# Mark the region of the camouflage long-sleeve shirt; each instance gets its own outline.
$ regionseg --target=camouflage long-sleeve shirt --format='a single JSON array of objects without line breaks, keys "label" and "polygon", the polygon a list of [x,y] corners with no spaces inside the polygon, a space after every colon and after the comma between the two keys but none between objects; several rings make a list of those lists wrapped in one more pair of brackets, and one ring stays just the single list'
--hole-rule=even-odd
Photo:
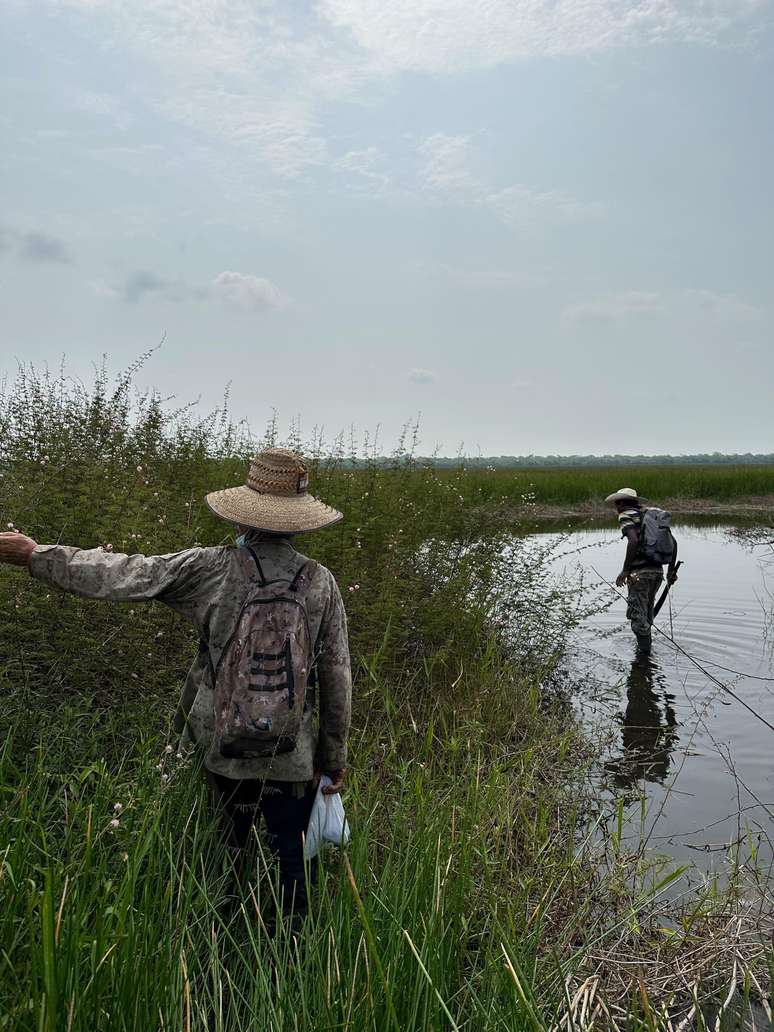
[{"label": "camouflage long-sleeve shirt", "polygon": [[[235,547],[194,548],[163,556],[124,555],[57,545],[38,545],[29,561],[31,575],[82,597],[129,602],[159,600],[189,619],[207,646],[214,666],[233,630],[248,589],[248,575]],[[318,564],[306,596],[308,618],[316,656],[318,717],[311,709],[305,714],[295,750],[265,759],[223,758],[214,742],[214,698],[206,653],[200,653],[190,668],[183,688],[180,711],[184,722],[183,740],[194,742],[205,750],[205,764],[210,770],[232,778],[269,778],[282,781],[304,781],[311,778],[315,769],[332,770],[345,767],[351,706],[351,673],[345,612],[339,590],[331,571]],[[251,537],[251,547],[258,556],[266,578],[291,580],[306,560],[285,538]]]}]

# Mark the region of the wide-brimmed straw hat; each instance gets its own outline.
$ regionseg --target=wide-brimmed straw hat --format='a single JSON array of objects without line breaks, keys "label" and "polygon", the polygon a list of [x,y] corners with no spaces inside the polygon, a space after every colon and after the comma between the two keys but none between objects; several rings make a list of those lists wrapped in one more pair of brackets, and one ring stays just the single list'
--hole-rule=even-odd
[{"label": "wide-brimmed straw hat", "polygon": [[307,493],[308,483],[308,470],[301,456],[287,449],[270,448],[258,452],[252,460],[245,485],[212,492],[206,495],[206,502],[215,514],[230,522],[272,533],[293,534],[316,530],[330,525],[343,518],[341,513]]},{"label": "wide-brimmed straw hat", "polygon": [[647,500],[643,496],[639,496],[635,489],[626,487],[621,489],[605,498],[605,504],[613,505],[620,501],[643,501]]}]

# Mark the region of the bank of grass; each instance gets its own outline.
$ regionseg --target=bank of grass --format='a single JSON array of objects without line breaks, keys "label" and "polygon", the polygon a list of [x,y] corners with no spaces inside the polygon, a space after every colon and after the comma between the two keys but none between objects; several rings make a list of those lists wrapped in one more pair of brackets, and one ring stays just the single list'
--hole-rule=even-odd
[{"label": "bank of grass", "polygon": [[[189,628],[161,607],[98,604],[59,594],[16,570],[0,569],[0,731],[0,1029],[272,1029],[529,1029],[609,1027],[647,1029],[678,1023],[697,999],[707,1010],[726,998],[733,974],[722,929],[737,910],[745,932],[734,941],[740,959],[728,1013],[766,991],[767,955],[739,898],[708,889],[674,910],[667,936],[659,899],[679,883],[679,874],[625,853],[618,819],[610,833],[585,779],[593,756],[560,689],[550,685],[578,602],[560,586],[546,587],[541,551],[502,547],[506,536],[498,505],[474,504],[468,473],[416,468],[403,444],[388,469],[375,462],[356,472],[346,467],[347,447],[311,442],[315,491],[348,514],[340,525],[298,544],[335,569],[347,602],[355,673],[355,714],[347,805],[354,836],[345,860],[335,852],[325,859],[313,917],[299,940],[269,936],[273,884],[258,844],[237,885],[215,830],[195,757],[178,757],[170,723],[181,681],[196,646]],[[201,500],[205,491],[239,482],[252,444],[219,413],[200,422],[149,399],[131,402],[131,374],[112,386],[104,375],[88,390],[26,371],[0,405],[0,517],[43,540],[150,553],[229,540],[228,528],[212,518]],[[705,951],[677,980],[666,976],[698,942]]]},{"label": "bank of grass", "polygon": [[528,511],[532,509],[575,508],[582,514],[603,512],[603,498],[624,486],[631,486],[655,504],[668,504],[678,511],[700,511],[708,507],[733,509],[750,506],[770,511],[774,506],[774,466],[648,466],[518,470],[470,470],[465,481],[471,500],[483,505],[497,505]]}]

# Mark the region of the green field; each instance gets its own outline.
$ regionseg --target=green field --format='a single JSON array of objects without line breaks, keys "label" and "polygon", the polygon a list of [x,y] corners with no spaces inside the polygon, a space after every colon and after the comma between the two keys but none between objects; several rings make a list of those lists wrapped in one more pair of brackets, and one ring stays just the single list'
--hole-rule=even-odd
[{"label": "green field", "polygon": [[[732,976],[722,930],[748,911],[711,884],[671,905],[660,901],[681,875],[622,849],[622,828],[637,800],[601,810],[587,778],[595,750],[578,727],[559,670],[563,645],[579,613],[574,591],[545,579],[546,553],[510,539],[499,503],[545,489],[544,501],[577,501],[621,486],[616,473],[495,474],[416,467],[400,449],[391,468],[375,462],[353,472],[341,448],[311,444],[313,491],[346,513],[344,522],[298,544],[336,572],[347,605],[355,676],[355,714],[346,805],[354,837],[345,859],[334,852],[326,860],[312,918],[299,940],[269,934],[274,885],[259,843],[235,890],[228,856],[219,842],[195,758],[179,759],[171,722],[178,691],[197,644],[190,629],[164,608],[92,603],[51,591],[19,570],[0,568],[0,796],[0,1029],[18,1030],[368,1030],[665,1029],[696,1000],[703,1006],[725,999]],[[198,422],[189,412],[171,413],[151,397],[135,402],[130,374],[115,385],[102,376],[91,389],[23,372],[0,402],[0,518],[41,540],[153,553],[232,540],[231,529],[208,514],[203,493],[241,481],[252,445],[219,413]],[[739,1003],[766,990],[773,960],[735,968]],[[636,488],[650,490],[652,470],[637,470]],[[702,955],[701,980],[683,958]],[[722,470],[728,486],[743,472]]]}]

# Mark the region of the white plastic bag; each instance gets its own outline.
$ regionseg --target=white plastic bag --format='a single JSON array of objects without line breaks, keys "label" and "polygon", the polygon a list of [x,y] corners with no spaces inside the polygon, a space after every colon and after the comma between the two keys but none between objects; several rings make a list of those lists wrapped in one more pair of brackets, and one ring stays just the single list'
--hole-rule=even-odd
[{"label": "white plastic bag", "polygon": [[327,795],[323,794],[323,788],[332,784],[331,778],[323,774],[320,779],[304,841],[304,859],[310,859],[318,854],[324,843],[328,842],[341,846],[347,845],[351,836],[340,794]]}]

